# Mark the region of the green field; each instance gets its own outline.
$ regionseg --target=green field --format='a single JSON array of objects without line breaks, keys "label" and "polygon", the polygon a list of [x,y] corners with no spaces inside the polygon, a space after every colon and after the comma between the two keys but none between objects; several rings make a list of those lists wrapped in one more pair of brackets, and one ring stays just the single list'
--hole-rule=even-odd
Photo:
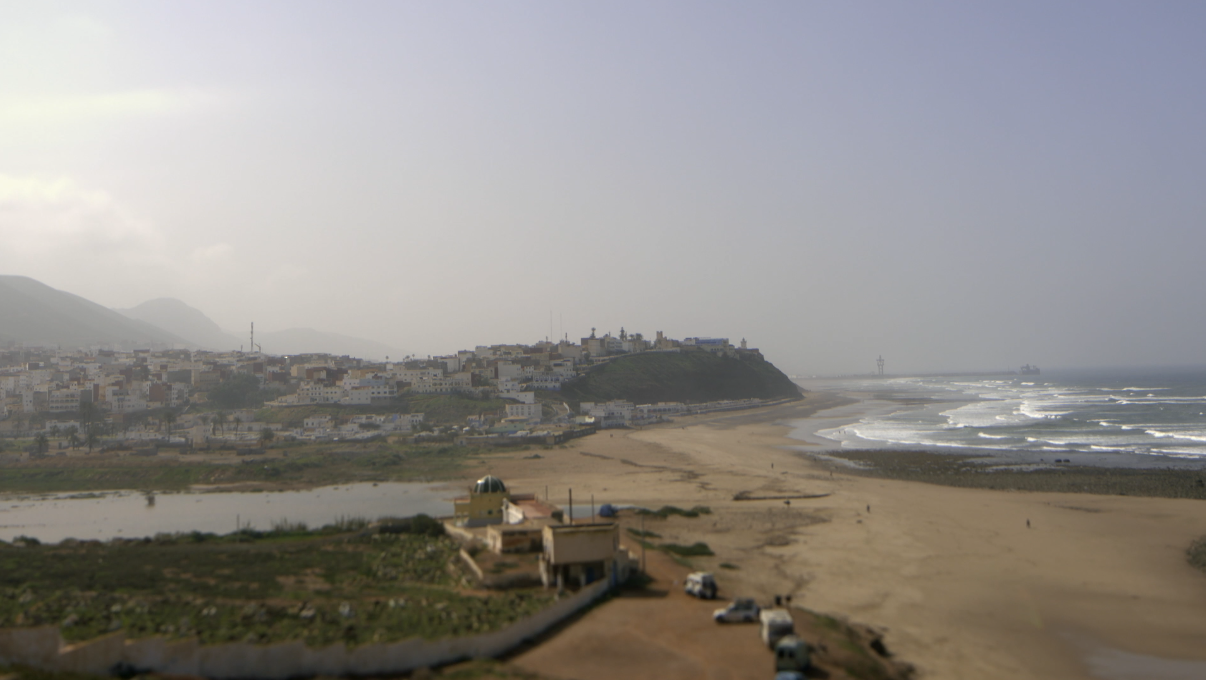
[{"label": "green field", "polygon": [[352,645],[400,640],[417,636],[433,638],[493,631],[547,607],[552,597],[540,589],[514,590],[486,595],[465,590],[469,582],[459,566],[456,542],[441,536],[378,533],[332,534],[328,532],[243,532],[222,536],[197,533],[109,543],[66,541],[55,546],[0,542],[0,627],[58,625],[67,641],[85,640],[120,629],[129,637],[197,635],[206,644],[236,641],[263,643],[301,639],[313,648],[342,641]]}]

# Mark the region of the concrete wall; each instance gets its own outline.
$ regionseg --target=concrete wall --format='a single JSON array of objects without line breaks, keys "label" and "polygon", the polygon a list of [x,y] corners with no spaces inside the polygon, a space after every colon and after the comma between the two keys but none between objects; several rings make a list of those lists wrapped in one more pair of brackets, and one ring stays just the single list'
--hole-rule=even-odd
[{"label": "concrete wall", "polygon": [[396,674],[470,658],[496,657],[536,636],[601,597],[610,587],[604,580],[558,600],[545,609],[502,630],[473,636],[430,640],[414,638],[394,643],[366,645],[349,649],[342,643],[319,649],[309,649],[300,640],[264,646],[238,642],[203,647],[196,638],[169,640],[159,637],[127,641],[121,631],[82,643],[64,645],[57,627],[0,629],[0,663],[21,664],[53,671],[106,674],[120,663],[142,671],[230,680],[252,678],[283,680],[291,677],[324,675],[331,676]]},{"label": "concrete wall", "polygon": [[498,574],[486,574],[477,562],[463,547],[460,551],[461,558],[472,571],[483,587],[494,589],[501,589],[542,585],[540,575],[530,572],[513,572]]},{"label": "concrete wall", "polygon": [[572,525],[546,526],[543,531],[544,554],[553,565],[603,561],[609,561],[618,549],[619,543],[618,525],[614,523],[597,523],[585,525]]}]

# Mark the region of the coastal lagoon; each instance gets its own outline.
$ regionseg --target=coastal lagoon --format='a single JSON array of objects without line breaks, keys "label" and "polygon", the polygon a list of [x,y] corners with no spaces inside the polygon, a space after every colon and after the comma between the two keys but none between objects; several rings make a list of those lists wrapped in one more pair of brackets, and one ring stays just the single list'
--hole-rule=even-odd
[{"label": "coastal lagoon", "polygon": [[447,488],[423,483],[356,483],[296,491],[258,492],[165,493],[156,495],[152,505],[141,492],[124,491],[85,493],[25,495],[11,494],[0,496],[0,539],[9,541],[20,535],[33,537],[45,542],[55,542],[70,538],[82,539],[140,538],[162,533],[199,531],[226,534],[240,527],[269,531],[276,521],[305,522],[311,529],[333,523],[342,518],[364,518],[371,521],[384,516],[402,517],[422,513],[434,516],[450,515],[452,511],[451,494]]},{"label": "coastal lagoon", "polygon": [[1206,467],[1206,369],[1147,369],[1051,372],[1036,376],[1007,375],[858,378],[806,381],[808,389],[837,391],[861,398],[862,403],[831,410],[802,423],[795,437],[839,449],[924,449],[936,452],[974,453],[1014,463],[1067,463],[1116,467]]}]

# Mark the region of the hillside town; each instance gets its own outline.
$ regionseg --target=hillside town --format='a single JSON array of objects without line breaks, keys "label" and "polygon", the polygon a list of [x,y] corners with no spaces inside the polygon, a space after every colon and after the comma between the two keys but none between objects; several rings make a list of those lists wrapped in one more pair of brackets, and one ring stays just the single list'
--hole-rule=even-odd
[{"label": "hillside town", "polygon": [[[72,351],[35,347],[11,347],[0,351],[0,431],[13,436],[47,435],[64,439],[60,446],[93,448],[102,433],[106,442],[151,441],[181,445],[228,443],[260,444],[278,437],[306,440],[359,439],[398,434],[416,437],[456,437],[462,443],[486,443],[532,438],[553,443],[594,429],[655,423],[678,415],[755,406],[762,400],[748,399],[701,403],[664,402],[640,405],[625,400],[583,401],[574,409],[558,397],[562,386],[581,377],[585,371],[620,357],[643,353],[705,352],[724,356],[761,358],[759,350],[721,338],[690,337],[675,341],[659,331],[653,339],[625,332],[597,335],[595,329],[576,343],[570,341],[488,345],[441,356],[375,362],[349,356],[318,354],[279,356],[243,351],[219,352],[183,349],[122,351],[100,347]],[[470,408],[479,401],[482,408],[454,422],[404,408],[415,402],[433,404],[441,395]]]}]

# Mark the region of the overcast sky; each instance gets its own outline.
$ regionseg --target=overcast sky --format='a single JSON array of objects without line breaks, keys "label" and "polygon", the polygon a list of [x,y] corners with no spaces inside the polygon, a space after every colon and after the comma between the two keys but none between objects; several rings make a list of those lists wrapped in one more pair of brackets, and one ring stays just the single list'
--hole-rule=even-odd
[{"label": "overcast sky", "polygon": [[310,327],[383,341],[409,352],[432,355],[497,342],[533,342],[552,335],[613,332],[746,338],[789,373],[869,372],[882,353],[889,372],[1070,366],[1206,363],[1206,171],[1206,4],[1198,2],[605,2],[122,2],[0,4],[0,273],[24,275],[115,308],[159,297],[179,297],[230,330]]}]

